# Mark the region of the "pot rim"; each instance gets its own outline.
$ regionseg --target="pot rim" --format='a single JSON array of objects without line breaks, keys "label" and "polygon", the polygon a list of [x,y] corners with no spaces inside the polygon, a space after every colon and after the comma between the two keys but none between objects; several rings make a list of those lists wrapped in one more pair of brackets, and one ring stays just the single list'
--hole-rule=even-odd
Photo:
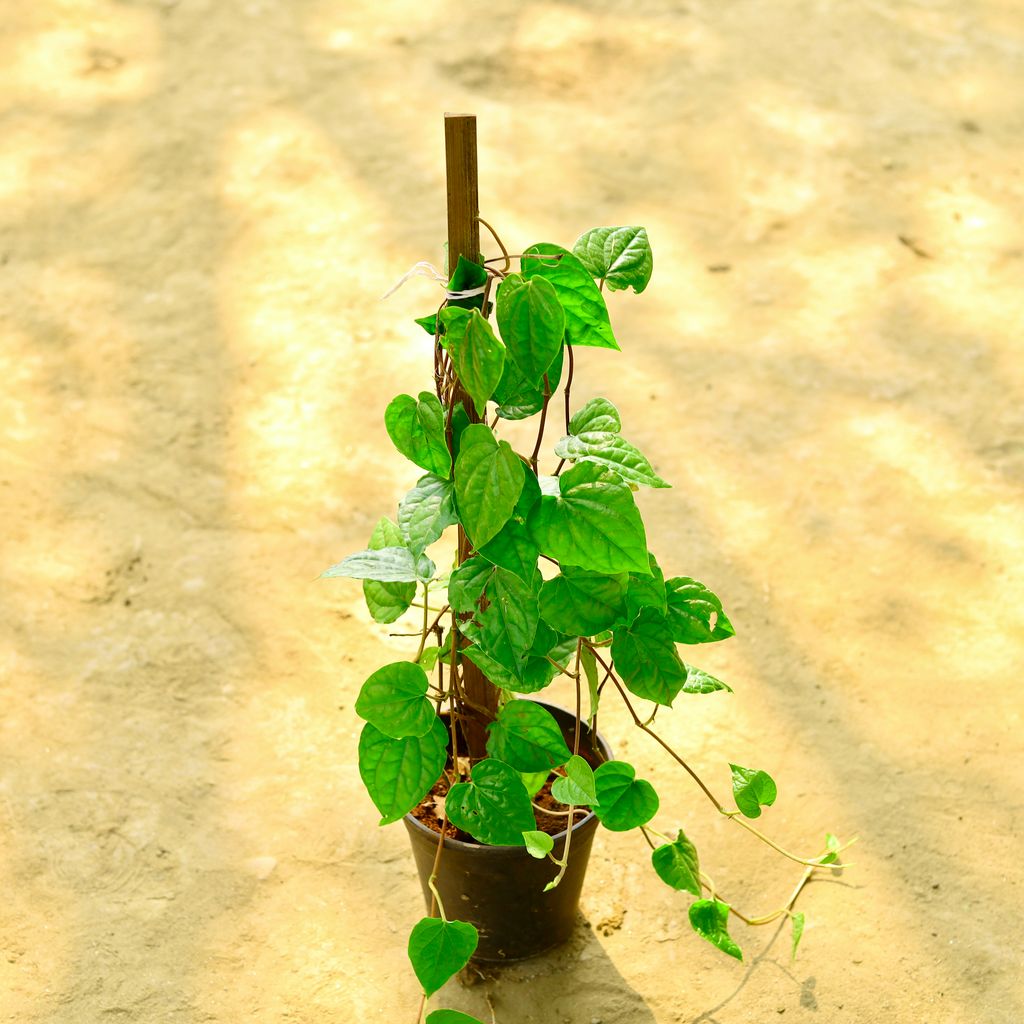
[{"label": "pot rim", "polygon": [[[508,855],[514,852],[518,855],[525,850],[524,846],[493,845],[480,843],[468,843],[445,835],[442,848],[467,851],[485,851]],[[424,824],[410,811],[403,819],[408,827],[414,828],[428,835],[436,837],[440,834]],[[591,809],[588,814],[571,826],[574,834],[592,821],[596,821],[596,813]],[[541,705],[571,715],[575,720],[575,713],[554,704],[524,696],[516,699],[527,699]],[[610,746],[599,731],[595,731],[594,739],[608,751],[609,759],[613,759],[614,756]],[[565,829],[550,837],[556,843],[565,838],[570,829]]]}]

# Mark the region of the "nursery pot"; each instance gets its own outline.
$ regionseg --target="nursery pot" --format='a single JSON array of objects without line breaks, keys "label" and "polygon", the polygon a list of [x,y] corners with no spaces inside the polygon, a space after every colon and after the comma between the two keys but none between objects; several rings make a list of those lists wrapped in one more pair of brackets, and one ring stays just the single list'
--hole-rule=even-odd
[{"label": "nursery pot", "polygon": [[[593,838],[599,822],[592,811],[573,825],[567,871],[557,887],[545,893],[544,886],[556,876],[559,868],[549,859],[535,859],[522,847],[481,845],[446,837],[435,883],[449,918],[472,922],[479,931],[479,944],[472,959],[485,962],[506,962],[526,959],[542,953],[568,940],[573,932],[578,905]],[[428,885],[440,835],[409,814],[403,819],[409,834],[429,914],[432,899]],[[596,750],[600,760],[611,760],[611,749],[598,732],[594,744],[585,722],[581,724],[580,751]],[[538,702],[556,718],[571,747],[576,717],[560,708]],[[565,846],[566,830],[554,836],[553,855],[561,859]]]}]

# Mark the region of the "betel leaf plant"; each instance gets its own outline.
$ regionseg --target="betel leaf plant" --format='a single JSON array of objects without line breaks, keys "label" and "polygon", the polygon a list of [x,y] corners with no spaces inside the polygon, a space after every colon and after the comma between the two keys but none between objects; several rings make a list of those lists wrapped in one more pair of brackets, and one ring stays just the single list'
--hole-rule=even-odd
[{"label": "betel leaf plant", "polygon": [[[392,518],[380,519],[366,548],[326,570],[323,576],[361,578],[369,613],[379,623],[392,623],[412,609],[420,623],[407,660],[385,665],[364,681],[354,708],[365,721],[359,743],[359,772],[384,824],[433,811],[438,843],[429,877],[430,914],[414,926],[407,950],[426,1001],[473,958],[480,937],[473,921],[455,920],[436,887],[448,834],[468,844],[522,848],[523,856],[551,862],[548,891],[560,884],[571,861],[577,819],[594,817],[612,832],[633,831],[651,847],[651,867],[668,886],[690,898],[688,916],[694,932],[731,957],[743,959],[730,922],[759,925],[789,917],[795,954],[805,920],[793,905],[812,873],[837,862],[843,847],[831,834],[819,855],[793,855],[751,823],[776,802],[777,786],[766,771],[732,764],[732,803],[721,800],[653,726],[656,711],[732,690],[679,652],[731,638],[735,631],[721,601],[704,583],[684,575],[668,575],[652,552],[635,495],[639,488],[669,488],[646,456],[625,437],[619,411],[608,397],[574,398],[574,363],[583,348],[620,349],[607,314],[605,291],[645,291],[654,265],[644,227],[599,227],[584,233],[570,249],[542,242],[524,250],[515,269],[508,254],[476,261],[459,256],[438,311],[417,321],[431,337],[435,369],[432,389],[392,399],[383,422],[392,443],[421,473]],[[700,788],[715,810],[802,867],[799,884],[781,908],[756,918],[735,908],[707,874],[692,837],[629,762],[595,757],[598,710],[609,699],[622,702],[637,728],[653,738]],[[577,695],[570,729],[534,698],[559,676],[569,678]],[[533,443],[520,451],[501,435],[507,423],[534,419]],[[466,1024],[475,1018],[446,1008],[429,1014],[427,1024]],[[447,532],[452,544],[435,554]]]}]

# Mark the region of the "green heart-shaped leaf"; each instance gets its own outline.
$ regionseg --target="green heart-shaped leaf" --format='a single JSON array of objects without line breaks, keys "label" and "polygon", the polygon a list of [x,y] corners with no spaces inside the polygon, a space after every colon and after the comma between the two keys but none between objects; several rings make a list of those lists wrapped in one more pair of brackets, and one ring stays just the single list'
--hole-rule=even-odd
[{"label": "green heart-shaped leaf", "polygon": [[372,800],[382,815],[380,824],[385,825],[400,819],[421,801],[441,775],[447,759],[447,733],[441,720],[436,715],[429,731],[424,736],[393,739],[367,722],[361,733],[358,751],[360,776]]},{"label": "green heart-shaped leaf", "polygon": [[666,489],[671,486],[654,471],[646,457],[634,446],[616,433],[599,431],[586,431],[578,435],[563,436],[555,445],[555,455],[574,462],[592,462],[613,471],[626,483]]},{"label": "green heart-shaped leaf", "polygon": [[687,681],[687,669],[679,658],[666,617],[651,608],[643,608],[629,628],[616,629],[613,634],[612,657],[620,677],[629,690],[638,696],[669,707]]},{"label": "green heart-shaped leaf", "polygon": [[674,641],[682,643],[693,644],[719,641],[735,635],[734,628],[724,612],[719,598],[698,581],[685,577],[675,577],[666,582],[668,601],[668,618],[672,628]]},{"label": "green heart-shaped leaf", "polygon": [[495,537],[512,515],[524,486],[525,472],[522,461],[505,440],[499,443],[490,429],[485,424],[470,424],[463,432],[460,450],[455,466],[455,490],[459,516],[474,545],[479,548]]},{"label": "green heart-shaped leaf", "polygon": [[432,579],[437,569],[430,559],[423,555],[416,556],[406,547],[389,546],[375,550],[366,550],[349,556],[339,563],[321,573],[322,578],[342,577],[377,580],[383,582],[409,582]]},{"label": "green heart-shaped leaf", "polygon": [[699,869],[699,858],[695,846],[680,829],[677,838],[674,842],[659,846],[652,853],[652,863],[656,872],[662,880],[675,889],[689,892],[698,897],[702,896]]},{"label": "green heart-shaped leaf", "polygon": [[623,573],[608,575],[566,565],[558,576],[544,582],[540,594],[540,614],[547,623],[560,632],[577,636],[590,636],[609,628],[626,616],[627,575]]},{"label": "green heart-shaped leaf", "polygon": [[741,949],[728,933],[727,927],[730,905],[719,901],[703,899],[694,902],[689,909],[689,918],[692,928],[702,937],[730,956],[742,961],[743,957]]},{"label": "green heart-shaped leaf", "polygon": [[635,769],[631,764],[620,761],[607,761],[594,772],[598,803],[593,809],[604,826],[613,831],[626,831],[645,824],[651,820],[657,812],[659,805],[658,796],[649,782],[635,779]]},{"label": "green heart-shaped leaf", "polygon": [[406,494],[399,506],[398,522],[407,546],[416,555],[422,554],[425,548],[439,539],[445,528],[458,522],[455,511],[453,486],[450,481],[434,474],[427,474],[419,479],[415,487]]},{"label": "green heart-shaped leaf", "polygon": [[445,327],[443,343],[450,353],[457,377],[474,404],[478,415],[482,415],[501,378],[505,360],[505,347],[495,335],[488,321],[476,309],[468,310],[448,305],[440,314]]},{"label": "green heart-shaped leaf", "polygon": [[553,848],[553,840],[551,836],[546,833],[539,831],[524,831],[523,836],[529,856],[539,859],[544,859]]},{"label": "green heart-shaped leaf", "polygon": [[453,784],[447,796],[445,804],[450,821],[482,843],[493,845],[524,846],[523,832],[534,830],[536,824],[529,795],[517,771],[508,764],[488,757],[472,767],[470,782]]},{"label": "green heart-shaped leaf", "polygon": [[617,409],[610,401],[604,398],[594,398],[589,401],[578,411],[572,416],[569,426],[569,433],[573,435],[579,435],[586,432],[605,432],[618,433],[621,429],[621,419]]},{"label": "green heart-shaped leaf", "polygon": [[544,495],[533,507],[527,523],[540,551],[564,565],[584,567],[593,571],[610,574],[633,571],[650,573],[644,526],[630,490],[616,475],[591,463],[581,463],[559,476],[559,496]]},{"label": "green heart-shaped leaf", "polygon": [[457,921],[447,921],[428,917],[420,920],[413,928],[408,943],[408,954],[415,973],[428,997],[442,987],[449,979],[466,965],[478,945],[478,931],[471,923]]},{"label": "green heart-shaped leaf", "polygon": [[761,816],[761,806],[771,806],[777,798],[777,786],[769,774],[763,771],[744,768],[734,764],[730,764],[732,776],[732,788],[737,807],[745,817],[756,818]]},{"label": "green heart-shaped leaf", "polygon": [[496,320],[508,353],[515,362],[527,383],[541,388],[543,377],[561,350],[565,331],[565,314],[559,302],[554,286],[544,277],[538,276],[527,278],[519,274],[509,274],[499,285],[496,303]]},{"label": "green heart-shaped leaf", "polygon": [[488,727],[487,751],[493,757],[512,766],[519,772],[530,773],[550,770],[567,762],[571,755],[558,722],[544,707],[531,701],[511,700],[502,707],[495,719]]},{"label": "green heart-shaped leaf", "polygon": [[[369,612],[376,622],[392,623],[408,610],[416,595],[416,582],[381,582],[364,578],[362,582],[363,593]],[[369,550],[379,550],[386,547],[402,547],[406,543],[399,527],[385,516],[379,520],[370,538]]]},{"label": "green heart-shaped leaf", "polygon": [[561,803],[577,806],[597,806],[597,797],[595,775],[587,761],[578,755],[573,755],[565,765],[566,776],[557,777],[552,786],[552,796]]},{"label": "green heart-shaped leaf", "polygon": [[451,474],[451,456],[445,438],[445,412],[435,394],[423,391],[416,399],[404,394],[397,396],[388,406],[385,412],[385,424],[388,434],[400,453],[425,470],[444,478]]},{"label": "green heart-shaped leaf", "polygon": [[420,737],[429,731],[437,716],[433,706],[425,695],[429,684],[423,668],[413,662],[403,661],[384,666],[372,674],[363,685],[355,703],[356,713],[391,738]]},{"label": "green heart-shaped leaf", "polygon": [[638,294],[644,291],[650,280],[653,269],[653,255],[645,228],[637,226],[596,227],[582,234],[573,247],[573,252],[594,277],[605,282],[611,290],[621,290],[631,287]]}]

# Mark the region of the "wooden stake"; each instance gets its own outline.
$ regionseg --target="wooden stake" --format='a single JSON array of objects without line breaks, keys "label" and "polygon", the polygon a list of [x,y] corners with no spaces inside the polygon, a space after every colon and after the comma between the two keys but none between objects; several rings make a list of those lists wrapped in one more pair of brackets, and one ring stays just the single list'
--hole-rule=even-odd
[{"label": "wooden stake", "polygon": [[[445,145],[446,159],[449,273],[453,272],[460,256],[475,262],[480,260],[476,122],[475,115],[445,113]],[[486,726],[494,717],[498,708],[499,691],[471,661],[462,659],[463,689],[466,699],[487,712],[469,711],[470,717],[463,722],[463,733],[472,762],[486,757]],[[460,563],[470,556],[472,548],[461,524],[458,529],[458,559]],[[462,400],[471,421],[478,421],[473,404],[460,386],[455,389],[453,401]]]}]

